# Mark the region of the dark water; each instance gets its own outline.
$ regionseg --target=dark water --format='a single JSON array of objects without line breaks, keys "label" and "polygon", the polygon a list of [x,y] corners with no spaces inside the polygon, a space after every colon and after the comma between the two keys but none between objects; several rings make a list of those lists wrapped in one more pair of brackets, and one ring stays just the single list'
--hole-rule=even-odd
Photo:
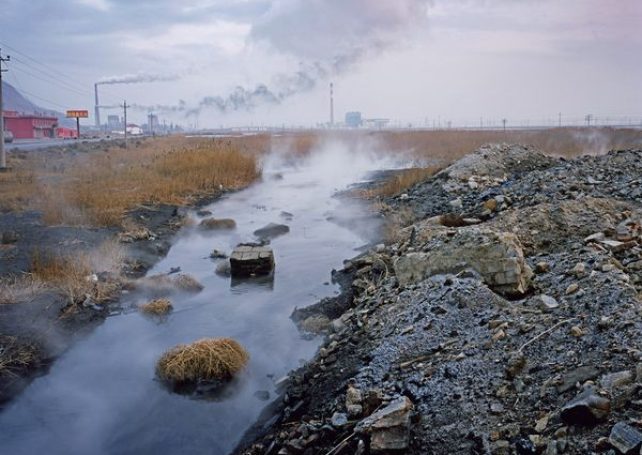
[{"label": "dark water", "polygon": [[[383,167],[368,158],[349,156],[344,149],[331,147],[304,165],[286,166],[274,160],[265,164],[264,181],[244,191],[230,195],[208,207],[218,217],[233,217],[239,226],[234,232],[208,235],[194,228],[184,228],[168,255],[149,274],[169,271],[171,267],[178,267],[197,278],[206,288],[198,295],[176,295],[172,297],[175,310],[164,323],[157,323],[134,312],[113,316],[59,359],[47,375],[34,381],[18,399],[0,415],[0,452],[8,454],[140,454],[144,453],[223,454],[230,452],[267,403],[254,396],[257,391],[268,391],[275,400],[274,381],[313,356],[320,339],[304,340],[289,318],[293,308],[306,306],[338,291],[329,283],[331,269],[341,267],[342,260],[355,254],[354,250],[366,242],[375,226],[363,220],[365,208],[332,198],[333,193],[358,180],[367,170]],[[194,341],[202,337],[232,337],[244,345],[252,356],[249,367],[225,400],[203,401],[169,393],[154,378],[155,362],[164,351],[177,344]],[[261,283],[234,283],[213,273],[217,263],[207,258],[213,247],[228,252],[239,242],[253,240],[252,232],[270,222],[283,222],[291,227],[291,232],[272,241],[276,262],[275,280]],[[344,227],[351,220],[362,220],[357,230]],[[290,222],[281,217],[282,210],[294,214]]]}]

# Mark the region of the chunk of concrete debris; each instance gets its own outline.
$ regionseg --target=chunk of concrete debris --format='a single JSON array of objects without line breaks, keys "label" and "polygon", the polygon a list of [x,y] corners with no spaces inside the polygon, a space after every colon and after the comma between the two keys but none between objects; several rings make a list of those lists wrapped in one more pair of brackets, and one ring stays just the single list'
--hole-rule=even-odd
[{"label": "chunk of concrete debris", "polygon": [[608,442],[621,453],[624,454],[635,454],[639,453],[640,446],[642,446],[642,433],[634,428],[623,422],[619,422],[612,427]]},{"label": "chunk of concrete debris", "polygon": [[610,400],[597,394],[593,388],[587,388],[586,390],[564,405],[561,411],[561,419],[568,424],[575,425],[585,425],[583,426],[593,425],[605,419],[610,412],[611,407]]},{"label": "chunk of concrete debris", "polygon": [[496,291],[510,295],[522,295],[528,291],[532,274],[530,267],[525,262],[522,247],[516,235],[508,232],[498,232],[488,229],[472,227],[458,229],[452,237],[442,231],[435,234],[427,246],[428,252],[411,253],[398,257],[394,264],[394,269],[400,284],[405,285],[420,281],[430,276],[441,273],[456,273],[467,268],[472,268],[480,274],[487,285],[493,287]]},{"label": "chunk of concrete debris", "polygon": [[225,219],[207,218],[202,220],[199,225],[201,229],[210,230],[231,230],[236,228],[236,222],[232,219]]},{"label": "chunk of concrete debris", "polygon": [[355,428],[356,433],[370,434],[370,450],[374,453],[378,453],[395,450],[400,451],[408,448],[410,439],[410,419],[413,408],[413,404],[407,397],[403,396],[394,400],[384,408],[374,413],[357,424]]},{"label": "chunk of concrete debris", "polygon": [[254,235],[261,239],[272,239],[286,234],[290,232],[290,228],[286,225],[282,224],[270,223],[262,228],[258,229],[253,232]]},{"label": "chunk of concrete debris", "polygon": [[536,296],[531,300],[537,308],[544,312],[550,312],[558,308],[559,304],[556,299],[552,297],[545,294],[540,295]]},{"label": "chunk of concrete debris", "polygon": [[244,277],[264,275],[269,275],[272,271],[274,267],[274,256],[271,248],[264,246],[241,245],[234,249],[230,257],[231,275],[234,277]]}]

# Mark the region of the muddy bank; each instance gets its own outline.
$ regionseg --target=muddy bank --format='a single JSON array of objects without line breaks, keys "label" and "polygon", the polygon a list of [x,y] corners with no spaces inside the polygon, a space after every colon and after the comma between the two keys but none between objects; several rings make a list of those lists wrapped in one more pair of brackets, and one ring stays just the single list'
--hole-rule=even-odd
[{"label": "muddy bank", "polygon": [[292,315],[302,329],[325,332],[328,337],[314,360],[290,375],[279,404],[270,410],[273,417],[256,425],[236,453],[255,454],[356,454],[397,452],[415,454],[541,454],[638,453],[642,440],[638,425],[642,412],[642,324],[639,311],[642,280],[642,150],[615,151],[603,156],[564,160],[547,157],[532,149],[514,146],[494,146],[483,148],[398,197],[386,200],[388,217],[407,211],[410,222],[396,228],[395,239],[348,262],[335,276],[347,277],[342,299],[329,299]]}]

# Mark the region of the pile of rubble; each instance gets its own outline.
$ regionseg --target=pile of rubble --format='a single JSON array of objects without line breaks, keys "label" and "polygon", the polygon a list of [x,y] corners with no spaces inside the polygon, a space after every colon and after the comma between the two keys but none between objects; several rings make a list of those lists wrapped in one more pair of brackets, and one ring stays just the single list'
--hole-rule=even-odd
[{"label": "pile of rubble", "polygon": [[327,333],[327,340],[314,360],[291,375],[274,419],[262,430],[254,428],[254,441],[239,452],[249,454],[356,454],[379,453],[440,454],[640,454],[642,443],[642,228],[642,151],[623,151],[568,161],[543,156],[532,149],[514,146],[487,146],[388,203],[396,210],[412,208],[417,220],[400,231],[395,243],[380,245],[348,262],[333,276],[344,285],[344,294],[295,313],[292,318],[304,329]]}]

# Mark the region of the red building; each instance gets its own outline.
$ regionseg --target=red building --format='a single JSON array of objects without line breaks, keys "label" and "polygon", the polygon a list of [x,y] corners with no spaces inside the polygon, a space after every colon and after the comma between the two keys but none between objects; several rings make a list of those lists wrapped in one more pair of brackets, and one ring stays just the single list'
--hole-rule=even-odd
[{"label": "red building", "polygon": [[59,127],[57,128],[56,129],[56,137],[59,138],[66,139],[77,138],[77,130],[75,129],[63,127]]},{"label": "red building", "polygon": [[23,115],[10,111],[3,111],[4,125],[4,129],[12,132],[15,139],[28,139],[51,138],[56,137],[56,129],[58,125],[58,119],[55,117],[51,117],[32,115]]}]

